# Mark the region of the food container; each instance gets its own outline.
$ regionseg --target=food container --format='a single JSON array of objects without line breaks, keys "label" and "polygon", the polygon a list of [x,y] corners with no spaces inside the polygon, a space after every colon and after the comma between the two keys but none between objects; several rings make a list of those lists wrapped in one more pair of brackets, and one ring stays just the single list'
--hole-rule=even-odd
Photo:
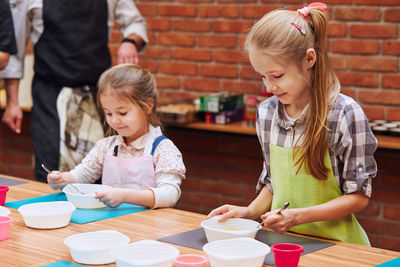
[{"label": "food container", "polygon": [[203,246],[203,251],[207,254],[211,267],[258,267],[262,266],[265,257],[270,251],[270,247],[263,243],[252,238],[246,237],[236,238],[215,241],[208,243]]},{"label": "food container", "polygon": [[207,220],[201,222],[201,225],[204,229],[208,242],[211,242],[217,240],[233,238],[241,237],[245,237],[254,238],[257,233],[262,227],[258,222],[252,220],[240,218],[230,218],[223,222],[218,222],[218,219],[222,216],[215,216]]},{"label": "food container", "polygon": [[244,109],[238,109],[240,110],[224,111],[217,113],[215,113],[207,112],[205,116],[205,122],[208,123],[223,124],[223,125],[238,121],[242,121],[244,117]]},{"label": "food container", "polygon": [[229,111],[236,110],[244,108],[244,94],[233,94],[226,92],[222,92],[204,96],[200,96],[200,111],[218,113],[222,111]]},{"label": "food container", "polygon": [[205,256],[193,254],[185,254],[179,256],[174,260],[175,266],[176,267],[205,267],[208,262],[207,258]]},{"label": "food container", "polygon": [[111,251],[112,256],[116,259],[117,266],[120,267],[171,267],[175,258],[179,256],[179,250],[173,246],[160,242],[152,240],[144,240],[140,241],[134,242],[127,245],[116,248]]},{"label": "food container", "polygon": [[20,206],[18,209],[18,211],[23,217],[25,225],[32,228],[43,229],[50,229],[63,227],[69,224],[72,214],[75,209],[74,205],[67,201],[53,201],[51,202],[44,202],[32,203]]},{"label": "food container", "polygon": [[176,100],[171,100],[170,98],[169,103],[162,104],[161,103],[157,109],[157,113],[158,112],[162,121],[168,123],[188,123],[193,122],[199,120],[199,114],[196,108],[195,104],[192,103],[193,101],[176,102]]},{"label": "food container", "polygon": [[9,232],[11,224],[13,223],[13,219],[11,217],[7,216],[0,216],[0,241],[2,240],[6,240],[8,237]]},{"label": "food container", "polygon": [[103,230],[101,231],[89,232],[76,234],[68,237],[64,240],[64,244],[70,249],[71,256],[73,260],[79,263],[86,264],[107,264],[115,262],[114,258],[111,254],[111,250],[120,246],[125,245],[129,243],[130,239],[129,237],[117,231],[113,230]]},{"label": "food container", "polygon": [[63,192],[66,194],[68,201],[74,204],[76,208],[87,209],[91,209],[102,208],[106,206],[106,205],[95,198],[95,192],[105,191],[113,188],[109,185],[95,184],[82,184],[74,183],[73,185],[78,188],[80,192],[79,192],[73,187],[68,185],[63,188]]},{"label": "food container", "polygon": [[376,134],[388,134],[389,129],[387,127],[381,126],[374,126],[373,128],[372,126],[372,131]]}]

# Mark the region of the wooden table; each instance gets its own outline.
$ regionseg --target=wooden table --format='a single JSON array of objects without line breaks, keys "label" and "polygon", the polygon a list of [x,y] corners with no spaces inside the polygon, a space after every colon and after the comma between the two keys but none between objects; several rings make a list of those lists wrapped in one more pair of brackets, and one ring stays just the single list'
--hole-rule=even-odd
[{"label": "wooden table", "polygon": [[[155,239],[195,229],[200,227],[200,222],[205,219],[205,215],[174,209],[163,209],[149,210],[84,224],[71,223],[67,226],[59,229],[43,230],[29,228],[25,226],[22,216],[14,209],[9,208],[11,212],[10,216],[14,219],[8,239],[0,242],[0,267],[11,267],[40,266],[62,260],[73,262],[68,249],[63,242],[65,238],[73,234],[85,232],[111,229],[116,230],[130,237],[131,242],[146,239]],[[299,265],[304,267],[345,266],[372,266],[400,257],[400,252],[368,247],[342,242],[338,242],[336,245],[302,256]],[[55,192],[46,184],[26,179],[27,183],[11,186],[7,196],[7,202],[51,194]],[[205,255],[202,251],[180,246],[176,246],[182,254],[192,253]],[[116,264],[110,264],[102,266],[116,266]],[[16,180],[20,178],[10,177]]]}]

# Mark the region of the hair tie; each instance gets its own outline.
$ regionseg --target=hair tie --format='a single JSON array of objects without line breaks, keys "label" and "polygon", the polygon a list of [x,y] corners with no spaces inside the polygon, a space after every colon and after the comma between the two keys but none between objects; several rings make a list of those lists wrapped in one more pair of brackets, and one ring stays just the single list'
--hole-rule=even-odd
[{"label": "hair tie", "polygon": [[325,11],[327,7],[327,5],[323,3],[319,2],[311,2],[307,7],[303,7],[303,8],[297,10],[297,12],[301,14],[305,19],[308,19],[309,17],[309,8],[314,8],[323,11]]}]

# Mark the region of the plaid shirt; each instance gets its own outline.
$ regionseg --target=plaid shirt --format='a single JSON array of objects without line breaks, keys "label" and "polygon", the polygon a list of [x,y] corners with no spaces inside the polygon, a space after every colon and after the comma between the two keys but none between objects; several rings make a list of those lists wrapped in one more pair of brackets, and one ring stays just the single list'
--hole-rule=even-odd
[{"label": "plaid shirt", "polygon": [[[371,179],[377,175],[377,165],[373,155],[377,147],[377,141],[371,130],[366,117],[361,107],[351,98],[340,93],[335,102],[328,115],[328,125],[330,130],[329,139],[329,154],[335,179],[343,194],[347,194],[359,191],[363,192],[367,197],[371,197]],[[257,194],[265,184],[272,193],[273,191],[270,174],[270,152],[269,145],[270,143],[281,147],[292,148],[299,138],[304,128],[301,123],[301,119],[291,123],[285,117],[283,110],[283,106],[274,95],[260,104],[258,108],[256,125],[258,138],[262,148],[264,158],[263,167],[257,186]]]}]

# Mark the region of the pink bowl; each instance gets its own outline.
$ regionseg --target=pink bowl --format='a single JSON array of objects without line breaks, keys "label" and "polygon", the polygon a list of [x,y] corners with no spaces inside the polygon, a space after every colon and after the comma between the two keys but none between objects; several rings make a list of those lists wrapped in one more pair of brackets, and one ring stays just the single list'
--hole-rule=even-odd
[{"label": "pink bowl", "polygon": [[7,216],[0,216],[0,240],[6,240],[8,237],[8,235],[11,223],[13,222],[13,219],[11,217]]},{"label": "pink bowl", "polygon": [[208,263],[207,258],[201,255],[189,254],[184,254],[186,255],[181,255],[176,258],[175,259],[175,266],[178,267],[202,267],[206,265]]}]

